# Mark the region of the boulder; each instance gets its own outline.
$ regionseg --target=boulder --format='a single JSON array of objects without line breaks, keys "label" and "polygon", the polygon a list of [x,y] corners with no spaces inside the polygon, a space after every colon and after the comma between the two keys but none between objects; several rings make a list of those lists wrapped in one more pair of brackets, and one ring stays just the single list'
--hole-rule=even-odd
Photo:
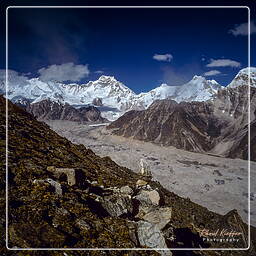
[{"label": "boulder", "polygon": [[149,183],[147,181],[139,179],[138,181],[137,179],[136,186],[139,187],[145,186]]},{"label": "boulder", "polygon": [[147,213],[142,217],[144,220],[156,225],[160,230],[163,229],[170,220],[171,219],[172,209],[171,207],[160,207],[162,208],[157,208]]},{"label": "boulder", "polygon": [[81,230],[87,231],[91,229],[91,227],[87,222],[85,219],[81,218],[76,220],[75,225]]},{"label": "boulder", "polygon": [[37,179],[33,180],[33,184],[47,184],[47,183],[51,185],[51,187],[53,187],[56,194],[61,195],[62,195],[62,189],[61,184],[57,182],[50,178],[46,178],[48,179],[42,180]]},{"label": "boulder", "polygon": [[131,195],[133,194],[133,189],[128,186],[124,186],[120,188],[120,192],[124,194]]},{"label": "boulder", "polygon": [[58,182],[57,182],[50,178],[48,178],[44,181],[47,181],[53,188],[54,186],[55,192],[57,195],[62,195],[62,191],[61,184]]},{"label": "boulder", "polygon": [[134,198],[138,200],[139,201],[141,206],[148,206],[150,205],[157,206],[159,205],[160,197],[159,193],[155,190],[147,191],[149,190],[140,190],[140,191]]},{"label": "boulder", "polygon": [[113,217],[118,217],[124,214],[128,214],[133,212],[133,207],[131,198],[129,195],[115,194],[117,193],[107,196],[104,196],[102,200],[102,205],[105,210]]},{"label": "boulder", "polygon": [[46,170],[52,172],[55,177],[60,178],[63,173],[65,175],[67,179],[68,185],[72,186],[77,184],[79,180],[85,179],[85,177],[83,177],[83,173],[80,171],[76,170],[72,168],[57,168],[53,166],[48,166]]},{"label": "boulder", "polygon": [[[138,224],[138,228],[137,233],[139,242],[141,246],[144,246],[152,248],[167,248],[167,247],[164,236],[163,235],[161,231],[158,227],[157,225],[144,221],[139,221]],[[162,255],[170,256],[172,255],[171,251],[159,251],[161,254]]]}]

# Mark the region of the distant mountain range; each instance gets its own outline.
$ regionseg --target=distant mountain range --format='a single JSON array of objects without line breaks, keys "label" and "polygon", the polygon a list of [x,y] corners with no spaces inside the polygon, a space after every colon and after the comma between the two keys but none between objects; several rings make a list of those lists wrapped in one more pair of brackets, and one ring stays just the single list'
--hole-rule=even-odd
[{"label": "distant mountain range", "polygon": [[[117,80],[112,76],[101,76],[98,80],[89,82],[85,84],[75,84],[77,83],[66,84],[58,82],[43,82],[38,78],[29,79],[21,84],[14,81],[9,76],[9,87],[8,98],[16,103],[26,102],[30,104],[34,104],[45,100],[59,103],[63,105],[68,104],[78,108],[87,105],[96,105],[102,113],[102,116],[110,120],[115,120],[129,110],[142,110],[147,108],[156,100],[164,99],[168,98],[174,100],[178,103],[182,101],[190,102],[195,101],[206,101],[213,98],[216,94],[218,90],[225,88],[217,83],[215,80],[207,80],[201,76],[194,76],[192,80],[185,84],[180,86],[171,86],[164,84],[148,92],[137,94],[122,83]],[[241,70],[234,79],[227,87],[235,87],[246,82],[248,78],[248,68]],[[251,68],[251,83],[254,87],[256,83],[256,68]],[[5,92],[5,81],[0,81],[0,91]]]},{"label": "distant mountain range", "polygon": [[251,138],[251,160],[256,161],[256,134],[255,130],[256,126],[256,83],[255,68],[250,74],[250,82],[251,86],[250,93],[250,102],[248,95],[249,91],[248,82],[248,69],[244,69],[239,72],[229,86],[220,89],[212,96],[211,100],[199,102],[182,102],[178,103],[170,98],[162,100],[156,100],[148,109],[140,111],[129,111],[108,126],[108,129],[113,129],[112,133],[116,135],[135,138],[135,139],[152,142],[166,146],[170,146],[196,152],[207,152],[213,154],[222,155],[228,157],[248,159],[248,112],[250,104]]}]

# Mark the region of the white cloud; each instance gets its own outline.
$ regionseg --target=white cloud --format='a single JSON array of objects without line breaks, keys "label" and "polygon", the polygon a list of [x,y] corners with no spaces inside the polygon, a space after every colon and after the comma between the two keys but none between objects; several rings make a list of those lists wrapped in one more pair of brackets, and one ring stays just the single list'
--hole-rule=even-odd
[{"label": "white cloud", "polygon": [[[235,36],[241,35],[244,36],[248,35],[248,23],[244,23],[236,25],[235,26],[234,28],[229,30],[229,33],[233,34]],[[252,34],[256,33],[256,26],[253,20],[252,22],[251,20],[250,25],[251,23],[250,33]]]},{"label": "white cloud", "polygon": [[195,74],[201,74],[204,72],[203,71],[200,64],[196,61],[197,62],[187,63],[177,67],[174,67],[170,65],[166,65],[160,68],[163,72],[163,77],[161,82],[167,84],[171,86],[177,86],[182,85],[187,82],[190,81]]},{"label": "white cloud", "polygon": [[[27,84],[28,77],[22,74],[20,74],[16,71],[12,70],[8,70],[8,87],[11,88],[12,86],[16,86],[19,85],[21,87]],[[6,75],[6,70],[4,69],[0,69],[0,80],[2,85],[5,85]]]},{"label": "white cloud", "polygon": [[105,72],[101,70],[98,70],[93,73],[99,74],[103,74]]},{"label": "white cloud", "polygon": [[221,74],[221,72],[217,70],[212,70],[207,72],[206,73],[205,71],[204,76],[212,76],[216,75]]},{"label": "white cloud", "polygon": [[163,61],[170,62],[173,58],[174,57],[170,54],[154,54],[153,59],[154,59],[158,61]]},{"label": "white cloud", "polygon": [[241,65],[242,64],[238,62],[233,60],[227,59],[216,59],[218,60],[211,59],[211,62],[205,66],[210,67],[229,67],[227,66],[232,67],[240,67]]},{"label": "white cloud", "polygon": [[75,65],[74,63],[70,62],[71,63],[66,63],[59,65],[54,65],[56,64],[46,67],[48,68],[42,68],[37,71],[40,75],[40,79],[43,81],[50,81],[52,80],[61,82],[66,81],[71,81],[76,82],[74,81],[79,81],[83,78],[89,75],[90,72],[88,68],[88,65]]}]

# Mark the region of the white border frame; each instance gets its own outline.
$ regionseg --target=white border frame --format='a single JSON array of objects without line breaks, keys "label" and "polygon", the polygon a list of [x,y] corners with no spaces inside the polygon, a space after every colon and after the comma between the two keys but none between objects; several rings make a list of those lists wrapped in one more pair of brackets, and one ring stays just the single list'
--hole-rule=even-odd
[{"label": "white border frame", "polygon": [[238,8],[243,9],[248,9],[248,66],[250,69],[250,55],[251,51],[250,46],[250,8],[247,6],[8,6],[6,9],[6,64],[6,117],[6,247],[8,250],[19,251],[49,251],[54,251],[52,250],[61,251],[93,251],[104,250],[109,251],[113,250],[120,251],[124,250],[129,251],[131,250],[136,251],[146,250],[153,251],[175,251],[173,250],[182,251],[188,250],[191,251],[225,251],[229,250],[236,251],[244,251],[249,249],[251,244],[250,227],[250,161],[250,70],[248,70],[248,111],[248,247],[244,248],[18,248],[14,247],[12,248],[8,247],[8,10],[17,8],[57,8],[55,9],[64,8],[92,8],[96,9],[103,8],[111,9],[124,8],[129,8],[133,9],[146,8],[144,9],[153,8],[159,9],[168,8],[176,8],[183,9],[190,8],[192,9],[197,8],[201,9],[206,8],[227,8],[234,9]]}]

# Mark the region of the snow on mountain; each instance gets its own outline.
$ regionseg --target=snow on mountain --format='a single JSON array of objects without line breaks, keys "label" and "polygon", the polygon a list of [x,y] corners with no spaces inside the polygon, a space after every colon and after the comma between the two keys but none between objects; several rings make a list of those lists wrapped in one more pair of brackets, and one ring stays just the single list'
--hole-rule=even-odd
[{"label": "snow on mountain", "polygon": [[241,70],[239,72],[232,81],[227,87],[231,87],[232,88],[237,87],[243,85],[248,85],[248,78],[250,74],[250,86],[255,87],[256,87],[256,67],[249,67]]},{"label": "snow on mountain", "polygon": [[[66,84],[55,81],[43,82],[38,78],[29,79],[21,84],[17,82],[11,81],[9,83],[8,98],[15,102],[26,99],[30,101],[32,104],[48,99],[55,102],[62,103],[67,103],[78,107],[82,105],[92,104],[95,99],[101,99],[103,105],[100,109],[104,117],[113,120],[117,118],[125,112],[131,109],[145,109],[156,100],[170,98],[176,100],[177,102],[184,101],[204,101],[209,99],[216,91],[220,86],[215,80],[206,80],[204,77],[196,76],[189,82],[181,86],[170,86],[164,84],[148,92],[136,94],[130,89],[122,83],[118,81],[112,76],[101,76],[98,80],[89,82],[85,84],[75,84],[77,83]],[[4,86],[4,82],[2,80],[2,87]]]},{"label": "snow on mountain", "polygon": [[[84,106],[89,104],[93,105],[95,99],[100,100],[103,104],[98,108],[102,111],[102,116],[110,120],[115,120],[125,112],[132,109],[146,109],[156,100],[169,98],[178,102],[185,101],[205,101],[211,99],[219,89],[224,88],[214,80],[207,80],[201,76],[195,76],[186,84],[179,86],[171,86],[164,84],[148,92],[136,94],[130,89],[122,83],[117,80],[112,76],[108,76],[102,75],[95,81],[90,81],[84,84],[80,84],[74,83],[66,84],[55,81],[43,82],[38,78],[34,78],[25,80],[23,79],[21,83],[16,79],[9,78],[8,98],[15,102],[27,100],[32,104],[44,100],[49,99],[52,101],[60,103],[67,103],[76,107]],[[240,71],[234,79],[228,86],[235,87],[248,82],[248,74],[249,68],[245,68]],[[251,80],[251,85],[256,87],[256,68],[250,68]],[[0,81],[0,91],[5,92],[5,83],[1,76]]]},{"label": "snow on mountain", "polygon": [[185,84],[180,86],[168,86],[167,84],[163,84],[160,86],[146,93],[141,93],[136,97],[136,101],[146,108],[156,100],[159,100],[169,98],[175,100],[176,102],[187,101],[205,101],[210,99],[221,87],[215,80],[207,80],[201,76],[194,76],[192,80]]},{"label": "snow on mountain", "polygon": [[134,104],[134,108],[146,108],[154,102],[152,101],[163,99],[165,99],[175,94],[176,86],[168,86],[167,84],[163,84],[158,87],[148,92],[138,94],[135,100]]},{"label": "snow on mountain", "polygon": [[177,96],[173,99],[178,102],[185,101],[205,101],[211,99],[212,97],[221,87],[215,80],[206,80],[204,77],[200,76],[194,76],[192,80],[185,84],[177,88],[176,94]]},{"label": "snow on mountain", "polygon": [[[133,91],[111,76],[101,76],[98,80],[89,82],[85,84],[78,84],[74,83],[70,84],[66,84],[58,82],[48,81],[50,82],[43,82],[38,79],[40,78],[31,78],[21,85],[20,84],[9,81],[8,86],[8,97],[15,102],[25,98],[30,100],[31,104],[44,100],[49,99],[52,101],[62,103],[67,103],[71,105],[79,105],[77,106],[91,104],[95,98],[100,98],[105,108],[102,112],[107,112],[108,117],[116,116],[112,118],[116,118],[120,116],[120,112],[122,113],[128,109],[130,109],[133,103],[133,99],[136,95]],[[4,93],[5,82],[1,80],[1,88]]]}]

